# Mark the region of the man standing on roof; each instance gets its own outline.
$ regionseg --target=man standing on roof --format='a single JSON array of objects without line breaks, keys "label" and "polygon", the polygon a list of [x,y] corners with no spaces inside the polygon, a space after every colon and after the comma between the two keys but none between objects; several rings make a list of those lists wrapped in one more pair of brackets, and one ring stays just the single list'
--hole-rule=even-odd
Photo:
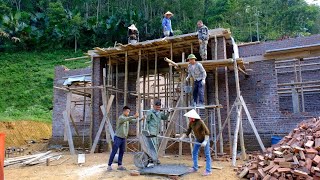
[{"label": "man standing on roof", "polygon": [[187,60],[189,60],[188,71],[188,77],[187,75],[186,81],[187,81],[192,77],[194,81],[193,101],[193,107],[197,106],[197,101],[199,96],[199,102],[198,107],[203,107],[204,105],[204,88],[205,82],[207,75],[205,70],[201,63],[197,62],[196,61],[197,58],[196,57],[194,54],[190,54]]},{"label": "man standing on roof", "polygon": [[169,11],[165,13],[162,22],[163,36],[161,37],[166,37],[173,36],[173,32],[171,23],[171,19],[170,19],[173,15],[174,14]]},{"label": "man standing on roof", "polygon": [[197,23],[198,29],[197,35],[198,33],[198,35],[200,55],[202,59],[203,60],[207,60],[207,46],[209,38],[208,28],[205,26],[201,20],[200,19]]},{"label": "man standing on roof", "polygon": [[207,127],[203,121],[201,119],[197,112],[193,109],[183,115],[188,118],[190,119],[189,123],[188,128],[186,133],[182,135],[179,139],[182,140],[186,137],[188,137],[192,130],[196,138],[196,141],[202,144],[195,144],[192,152],[193,166],[193,167],[189,169],[190,173],[199,171],[198,170],[198,157],[200,146],[205,148],[204,149],[206,160],[206,169],[203,174],[203,176],[207,176],[211,174],[211,165],[210,146],[210,142],[209,137],[210,133]]},{"label": "man standing on roof", "polygon": [[128,27],[128,44],[134,44],[138,42],[139,42],[139,32],[135,25],[133,23],[132,25]]}]

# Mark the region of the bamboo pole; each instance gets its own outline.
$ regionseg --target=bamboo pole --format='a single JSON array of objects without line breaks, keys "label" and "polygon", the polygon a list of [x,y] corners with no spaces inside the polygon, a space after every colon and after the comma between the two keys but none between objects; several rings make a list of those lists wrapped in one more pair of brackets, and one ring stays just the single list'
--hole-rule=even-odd
[{"label": "bamboo pole", "polygon": [[126,50],[125,55],[125,73],[124,88],[124,106],[129,105],[127,104],[128,98],[128,53]]}]

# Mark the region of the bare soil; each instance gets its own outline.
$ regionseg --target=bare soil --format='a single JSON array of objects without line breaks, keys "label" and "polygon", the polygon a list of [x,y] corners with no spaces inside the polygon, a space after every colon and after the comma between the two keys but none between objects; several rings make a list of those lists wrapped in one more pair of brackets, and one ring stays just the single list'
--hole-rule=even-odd
[{"label": "bare soil", "polygon": [[[109,154],[105,153],[101,153],[99,154],[94,154],[86,155],[86,163],[81,166],[77,165],[77,156],[63,155],[63,157],[56,161],[51,162],[49,166],[43,164],[29,167],[13,166],[5,168],[5,179],[16,180],[26,179],[35,180],[43,180],[41,179],[52,180],[60,179],[69,180],[96,180],[112,179],[131,180],[168,179],[168,177],[164,176],[147,175],[133,176],[130,175],[130,171],[137,170],[133,163],[133,154],[127,152],[124,157],[123,163],[127,170],[128,171],[122,171],[114,170],[110,172],[106,171]],[[214,161],[212,165],[222,167],[222,170],[213,169],[213,173],[211,176],[205,177],[201,175],[204,170],[205,163],[204,158],[199,158],[199,165],[202,165],[198,173],[188,174],[181,177],[178,179],[193,180],[197,179],[224,180],[232,180],[239,179],[236,175],[236,173],[231,165],[231,162],[224,162]],[[180,157],[169,156],[164,158],[160,158],[161,164],[184,164],[190,166],[192,165],[191,157],[188,155]],[[117,164],[112,164],[113,169],[117,169]],[[57,164],[64,161],[66,161],[60,165]]]},{"label": "bare soil", "polygon": [[49,123],[30,121],[24,120],[26,121],[18,120],[20,121],[4,122],[0,122],[0,132],[6,134],[6,139],[5,146],[8,147],[13,147],[11,146],[20,147],[26,145],[31,141],[40,142],[44,139],[47,139],[51,137],[52,133],[52,125]]}]

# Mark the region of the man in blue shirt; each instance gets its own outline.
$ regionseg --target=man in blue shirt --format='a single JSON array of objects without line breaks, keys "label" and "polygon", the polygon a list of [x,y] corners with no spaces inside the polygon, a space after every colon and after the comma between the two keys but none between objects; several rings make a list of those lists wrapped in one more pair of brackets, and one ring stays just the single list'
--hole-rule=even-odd
[{"label": "man in blue shirt", "polygon": [[164,16],[163,20],[162,21],[163,37],[166,37],[173,36],[173,32],[171,23],[171,19],[170,19],[173,15],[173,13],[172,13],[169,11],[165,13]]}]

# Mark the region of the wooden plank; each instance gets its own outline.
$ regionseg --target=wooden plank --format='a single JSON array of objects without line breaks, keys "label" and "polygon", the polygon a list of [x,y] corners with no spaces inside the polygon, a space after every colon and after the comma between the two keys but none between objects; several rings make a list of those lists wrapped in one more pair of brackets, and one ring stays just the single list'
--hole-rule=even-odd
[{"label": "wooden plank", "polygon": [[257,139],[261,149],[263,150],[261,151],[265,151],[265,146],[263,144],[261,139],[255,126],[251,116],[242,96],[240,96],[240,100],[245,111],[249,122],[252,128]]},{"label": "wooden plank", "polygon": [[72,137],[72,133],[69,122],[70,121],[69,118],[67,111],[63,111],[63,115],[66,129],[67,136],[69,148],[71,155],[74,155],[75,153],[75,151]]},{"label": "wooden plank", "polygon": [[[170,118],[170,123],[169,121],[168,127],[165,133],[164,134],[165,137],[169,137],[170,136],[172,131],[175,126],[175,122],[178,118],[179,114],[179,110],[178,112],[177,110],[173,112]],[[165,154],[165,150],[167,146],[168,140],[167,138],[163,138],[159,147],[158,154],[160,156],[164,156]],[[181,99],[179,98],[176,106],[181,106]]]},{"label": "wooden plank", "polygon": [[[107,120],[107,116],[104,116],[100,124],[98,131],[94,140],[94,142],[91,148],[91,149],[90,153],[93,154],[95,150],[99,140],[101,134],[104,127],[106,127],[105,124]],[[113,98],[114,100],[114,95],[111,95],[109,99],[107,107],[110,106],[110,107],[112,106],[108,104],[112,104]]]},{"label": "wooden plank", "polygon": [[27,165],[42,158],[43,157],[51,153],[51,151],[47,151],[46,153],[40,154],[37,156],[33,158],[22,163],[23,165]]}]

